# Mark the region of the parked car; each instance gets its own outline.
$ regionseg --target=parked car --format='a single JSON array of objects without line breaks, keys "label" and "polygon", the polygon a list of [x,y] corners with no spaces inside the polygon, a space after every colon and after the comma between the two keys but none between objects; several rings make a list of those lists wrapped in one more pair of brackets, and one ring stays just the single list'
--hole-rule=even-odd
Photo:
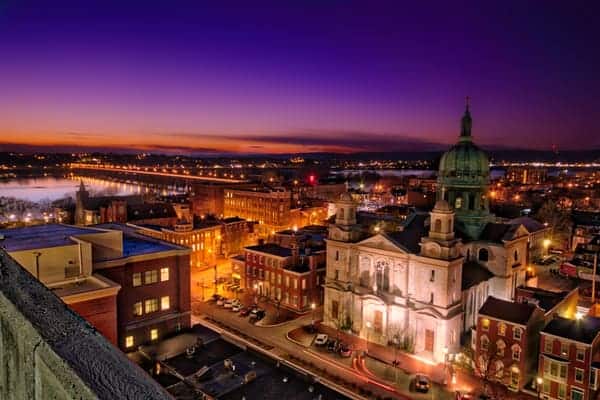
[{"label": "parked car", "polygon": [[415,377],[415,390],[421,392],[426,393],[429,391],[430,387],[430,378],[427,376],[423,374],[417,374]]},{"label": "parked car", "polygon": [[243,317],[248,316],[250,312],[250,309],[247,307],[241,307],[239,311],[239,315]]},{"label": "parked car", "polygon": [[227,300],[225,297],[219,297],[219,299],[218,299],[216,304],[219,306],[223,306],[224,304]]},{"label": "parked car", "polygon": [[231,300],[227,300],[228,301],[225,301],[223,306],[225,307],[223,308],[229,309],[227,308],[232,308],[233,306],[233,302]]},{"label": "parked car", "polygon": [[326,345],[328,341],[328,335],[326,334],[318,334],[315,339],[314,344],[317,346],[321,347]]},{"label": "parked car", "polygon": [[474,397],[471,393],[463,391],[456,391],[455,396],[455,400],[470,400],[474,399]]},{"label": "parked car", "polygon": [[241,306],[238,302],[238,304],[233,304],[231,310],[233,312],[239,312],[241,308]]},{"label": "parked car", "polygon": [[327,350],[331,352],[335,352],[337,350],[338,346],[338,341],[335,339],[330,339],[327,344]]},{"label": "parked car", "polygon": [[352,353],[352,351],[348,345],[344,343],[340,343],[338,347],[338,352],[342,358],[343,357],[346,358],[351,357]]}]

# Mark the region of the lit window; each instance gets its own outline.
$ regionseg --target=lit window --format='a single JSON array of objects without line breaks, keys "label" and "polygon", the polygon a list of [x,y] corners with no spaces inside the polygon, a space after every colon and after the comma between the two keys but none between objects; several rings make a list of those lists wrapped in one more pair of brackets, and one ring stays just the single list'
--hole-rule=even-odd
[{"label": "lit window", "polygon": [[142,302],[135,302],[133,308],[133,315],[135,316],[139,316],[143,315]]},{"label": "lit window", "polygon": [[515,345],[512,346],[512,358],[513,360],[518,361],[520,360],[521,350],[520,346],[519,346],[515,344]]},{"label": "lit window", "polygon": [[490,323],[489,319],[485,318],[481,320],[481,326],[483,331],[488,331],[489,329]]},{"label": "lit window", "polygon": [[127,336],[125,340],[125,346],[126,348],[130,348],[134,346],[134,337],[132,336]]},{"label": "lit window", "polygon": [[169,279],[169,268],[167,267],[163,267],[165,268],[161,268],[160,273],[160,278],[161,282],[168,281]]},{"label": "lit window", "polygon": [[502,322],[501,321],[498,325],[498,335],[503,336],[505,336],[506,330],[506,324],[505,324]]},{"label": "lit window", "polygon": [[161,310],[168,310],[170,307],[170,297],[168,296],[164,296],[162,297],[161,298]]},{"label": "lit window", "polygon": [[158,311],[158,299],[149,299],[145,301],[145,312],[148,313],[154,312]]},{"label": "lit window", "polygon": [[153,341],[158,339],[158,329],[155,328],[150,330],[150,340],[152,340]]},{"label": "lit window", "polygon": [[563,357],[567,357],[568,359],[569,353],[569,344],[566,342],[561,342],[561,356]]},{"label": "lit window", "polygon": [[149,271],[145,271],[144,276],[144,281],[146,285],[151,284],[158,282],[158,271],[156,270],[151,270]]},{"label": "lit window", "polygon": [[135,273],[133,273],[132,280],[132,286],[135,287],[143,285],[142,284],[142,280],[140,271]]},{"label": "lit window", "polygon": [[553,341],[550,339],[546,337],[545,339],[544,337],[544,352],[550,354],[552,354],[553,350]]}]

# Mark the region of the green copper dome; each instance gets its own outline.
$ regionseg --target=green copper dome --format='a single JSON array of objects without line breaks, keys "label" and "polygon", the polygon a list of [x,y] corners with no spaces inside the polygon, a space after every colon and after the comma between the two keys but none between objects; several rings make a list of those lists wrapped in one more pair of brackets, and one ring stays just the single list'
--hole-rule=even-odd
[{"label": "green copper dome", "polygon": [[447,181],[463,182],[467,184],[487,183],[489,175],[489,161],[486,153],[472,142],[471,129],[471,118],[468,105],[461,122],[461,134],[458,143],[441,156],[438,177]]},{"label": "green copper dome", "polygon": [[489,180],[489,161],[486,153],[473,143],[471,133],[472,121],[468,104],[461,122],[461,131],[458,142],[441,157],[438,174],[438,187],[437,198],[448,202],[456,214],[456,228],[466,235],[469,239],[475,239],[480,235],[485,225],[494,218],[489,212],[489,201],[487,195]]}]

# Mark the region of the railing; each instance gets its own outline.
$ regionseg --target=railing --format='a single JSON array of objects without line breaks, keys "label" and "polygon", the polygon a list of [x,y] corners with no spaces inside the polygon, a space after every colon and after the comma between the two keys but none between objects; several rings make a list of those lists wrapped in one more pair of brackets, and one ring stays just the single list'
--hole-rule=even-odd
[{"label": "railing", "polygon": [[45,399],[49,398],[72,399],[171,399],[170,395],[148,375],[111,344],[78,315],[69,309],[61,300],[5,253],[0,249],[0,399]]}]

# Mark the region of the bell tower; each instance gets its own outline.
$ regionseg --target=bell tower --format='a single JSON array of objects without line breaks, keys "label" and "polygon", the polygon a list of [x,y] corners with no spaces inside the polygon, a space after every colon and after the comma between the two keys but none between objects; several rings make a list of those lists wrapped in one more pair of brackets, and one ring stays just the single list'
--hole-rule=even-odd
[{"label": "bell tower", "polygon": [[440,200],[435,203],[434,209],[430,213],[430,229],[427,237],[423,237],[420,244],[421,248],[421,255],[428,257],[449,260],[459,257],[458,246],[459,240],[455,238],[454,223],[455,214],[453,210],[445,200]]}]

